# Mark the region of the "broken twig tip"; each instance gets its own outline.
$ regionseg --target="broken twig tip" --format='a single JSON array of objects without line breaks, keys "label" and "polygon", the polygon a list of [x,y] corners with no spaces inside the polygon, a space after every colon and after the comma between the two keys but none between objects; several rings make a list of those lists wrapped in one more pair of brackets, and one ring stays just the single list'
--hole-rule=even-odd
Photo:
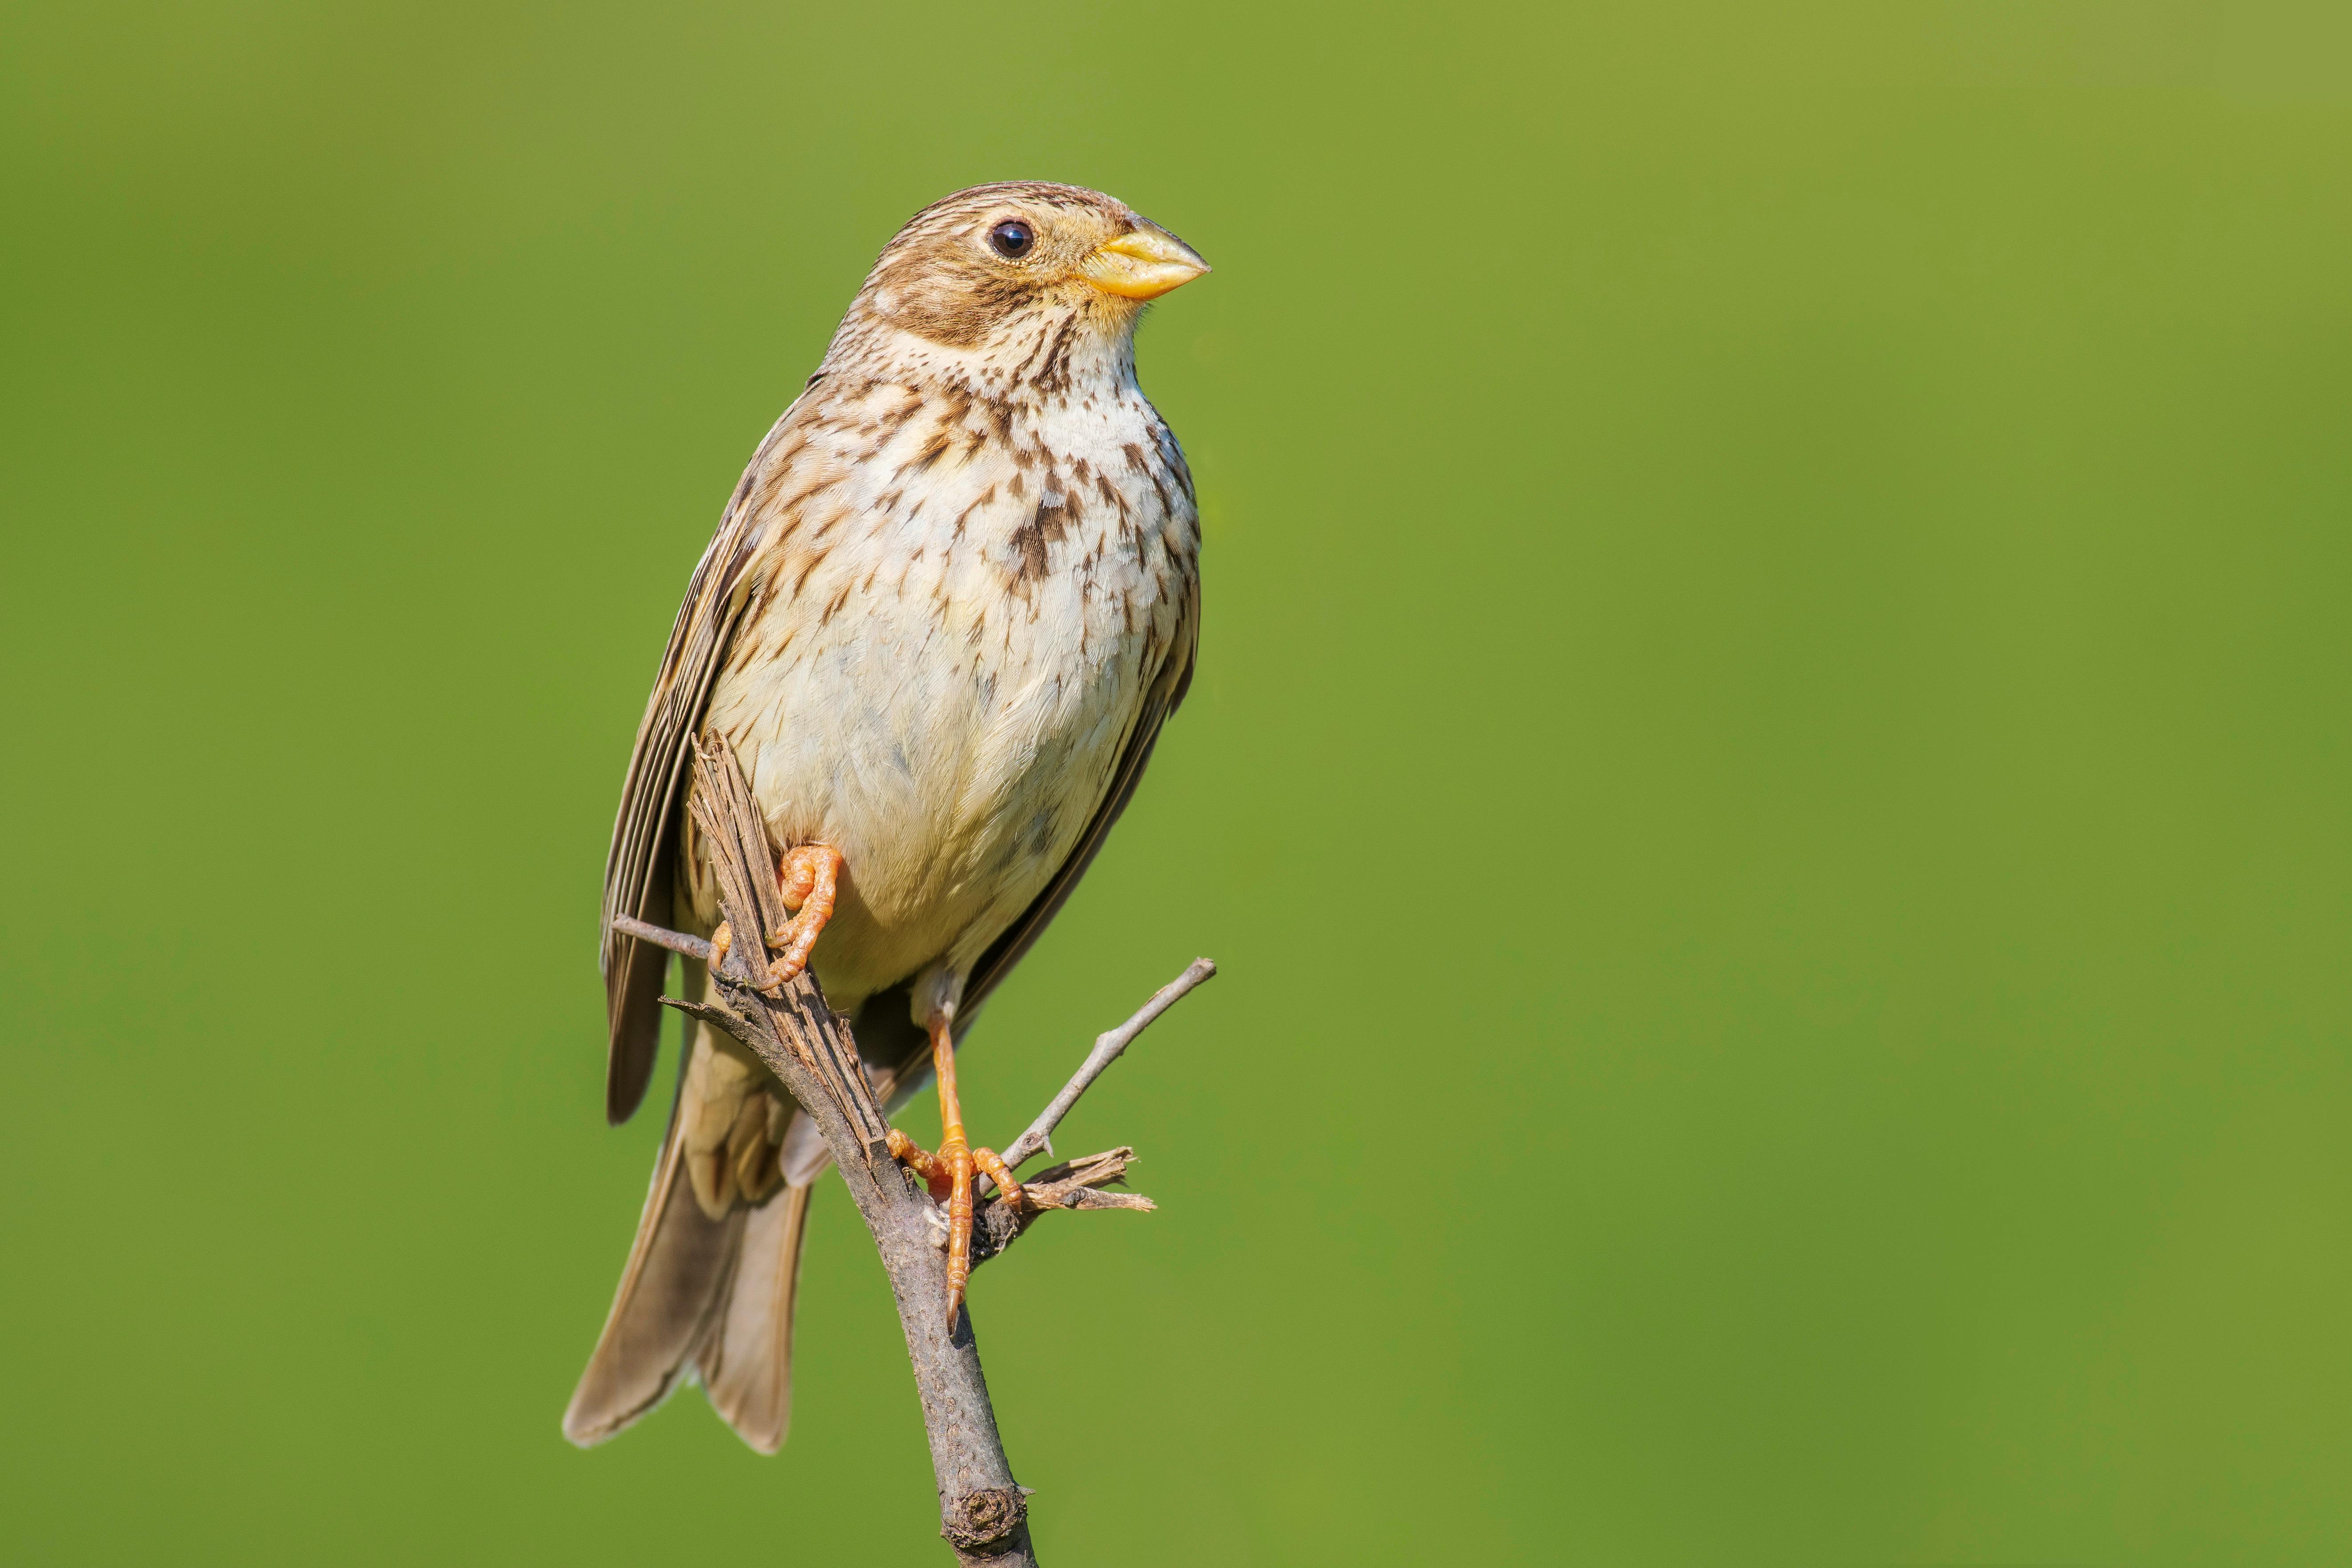
[{"label": "broken twig tip", "polygon": [[624,914],[614,916],[612,922],[613,929],[622,933],[699,961],[709,963],[713,950],[711,942],[689,934],[671,931]]}]

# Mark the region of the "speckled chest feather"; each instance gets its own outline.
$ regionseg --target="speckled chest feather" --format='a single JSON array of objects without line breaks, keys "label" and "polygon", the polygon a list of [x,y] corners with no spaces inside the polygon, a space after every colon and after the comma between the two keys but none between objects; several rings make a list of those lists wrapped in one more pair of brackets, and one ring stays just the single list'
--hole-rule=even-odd
[{"label": "speckled chest feather", "polygon": [[[935,964],[961,972],[1014,920],[1066,858],[1104,796],[1150,690],[1188,628],[1197,584],[1198,529],[1190,478],[1176,443],[1137,386],[1126,354],[1090,356],[1047,321],[1009,363],[1003,393],[923,375],[829,367],[769,437],[748,479],[754,559],[740,578],[751,598],[712,693],[708,720],[732,742],[780,845],[821,841],[841,850],[848,867],[842,902],[814,962],[829,996],[841,1008]],[[681,865],[697,915],[716,915],[699,854]]]}]

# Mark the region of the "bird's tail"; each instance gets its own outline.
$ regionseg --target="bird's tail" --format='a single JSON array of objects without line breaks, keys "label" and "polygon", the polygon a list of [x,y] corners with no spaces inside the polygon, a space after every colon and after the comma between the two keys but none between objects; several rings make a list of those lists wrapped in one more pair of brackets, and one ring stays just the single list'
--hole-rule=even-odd
[{"label": "bird's tail", "polygon": [[681,1121],[674,1111],[635,1240],[606,1323],[564,1416],[563,1432],[575,1444],[591,1447],[625,1428],[663,1400],[685,1373],[698,1373],[713,1405],[751,1448],[771,1455],[781,1447],[789,1426],[792,1348],[798,1264],[811,1187],[787,1183],[757,1205],[734,1204],[722,1218],[711,1219],[697,1202],[684,1161]]}]

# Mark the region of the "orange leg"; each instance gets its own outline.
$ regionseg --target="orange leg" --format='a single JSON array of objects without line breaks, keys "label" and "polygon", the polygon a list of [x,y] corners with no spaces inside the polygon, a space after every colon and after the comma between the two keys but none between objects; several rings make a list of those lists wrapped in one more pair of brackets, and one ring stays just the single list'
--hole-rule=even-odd
[{"label": "orange leg", "polygon": [[971,1273],[971,1247],[975,1208],[974,1193],[975,1172],[985,1172],[998,1185],[1003,1201],[1017,1208],[1024,1201],[1023,1188],[993,1150],[970,1148],[958,1099],[950,1016],[941,1013],[929,1022],[943,1126],[940,1146],[936,1155],[924,1152],[905,1134],[893,1128],[888,1136],[890,1152],[923,1178],[934,1197],[947,1204],[950,1223],[948,1320],[951,1326]]},{"label": "orange leg", "polygon": [[770,947],[780,951],[768,970],[767,980],[772,988],[797,977],[806,967],[813,946],[834,913],[844,857],[828,846],[814,844],[794,847],[784,855],[778,869],[784,907],[796,913],[766,939]]}]

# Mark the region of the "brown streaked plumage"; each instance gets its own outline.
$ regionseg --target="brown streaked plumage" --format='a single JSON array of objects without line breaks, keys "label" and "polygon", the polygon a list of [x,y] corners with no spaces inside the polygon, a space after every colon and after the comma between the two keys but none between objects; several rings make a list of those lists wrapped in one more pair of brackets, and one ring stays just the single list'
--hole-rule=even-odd
[{"label": "brown streaked plumage", "polygon": [[[804,959],[856,1029],[884,1097],[896,1104],[937,1071],[946,1131],[936,1160],[907,1145],[961,1216],[992,1154],[968,1147],[954,1091],[953,1041],[1064,903],[1135,789],[1163,723],[1189,684],[1199,618],[1197,511],[1182,452],[1135,383],[1132,335],[1144,301],[1207,269],[1190,249],[1114,199],[1073,186],[1019,183],[965,190],[918,214],[881,254],[805,391],[759,445],[688,588],[630,761],[606,875],[604,961],[610,1029],[606,1111],[617,1122],[635,1111],[653,1070],[667,953],[614,931],[614,915],[709,932],[719,912],[708,859],[683,809],[689,746],[708,728],[733,747],[783,862],[782,907],[802,911],[767,938],[782,973]],[[808,1190],[826,1167],[823,1144],[772,1077],[733,1041],[699,1026],[689,1034],[668,1132],[612,1312],[564,1420],[567,1436],[586,1444],[615,1433],[697,1371],[719,1411],[755,1448],[780,1446],[787,1424],[793,1302]],[[680,989],[699,994],[706,977],[688,963]]]}]

